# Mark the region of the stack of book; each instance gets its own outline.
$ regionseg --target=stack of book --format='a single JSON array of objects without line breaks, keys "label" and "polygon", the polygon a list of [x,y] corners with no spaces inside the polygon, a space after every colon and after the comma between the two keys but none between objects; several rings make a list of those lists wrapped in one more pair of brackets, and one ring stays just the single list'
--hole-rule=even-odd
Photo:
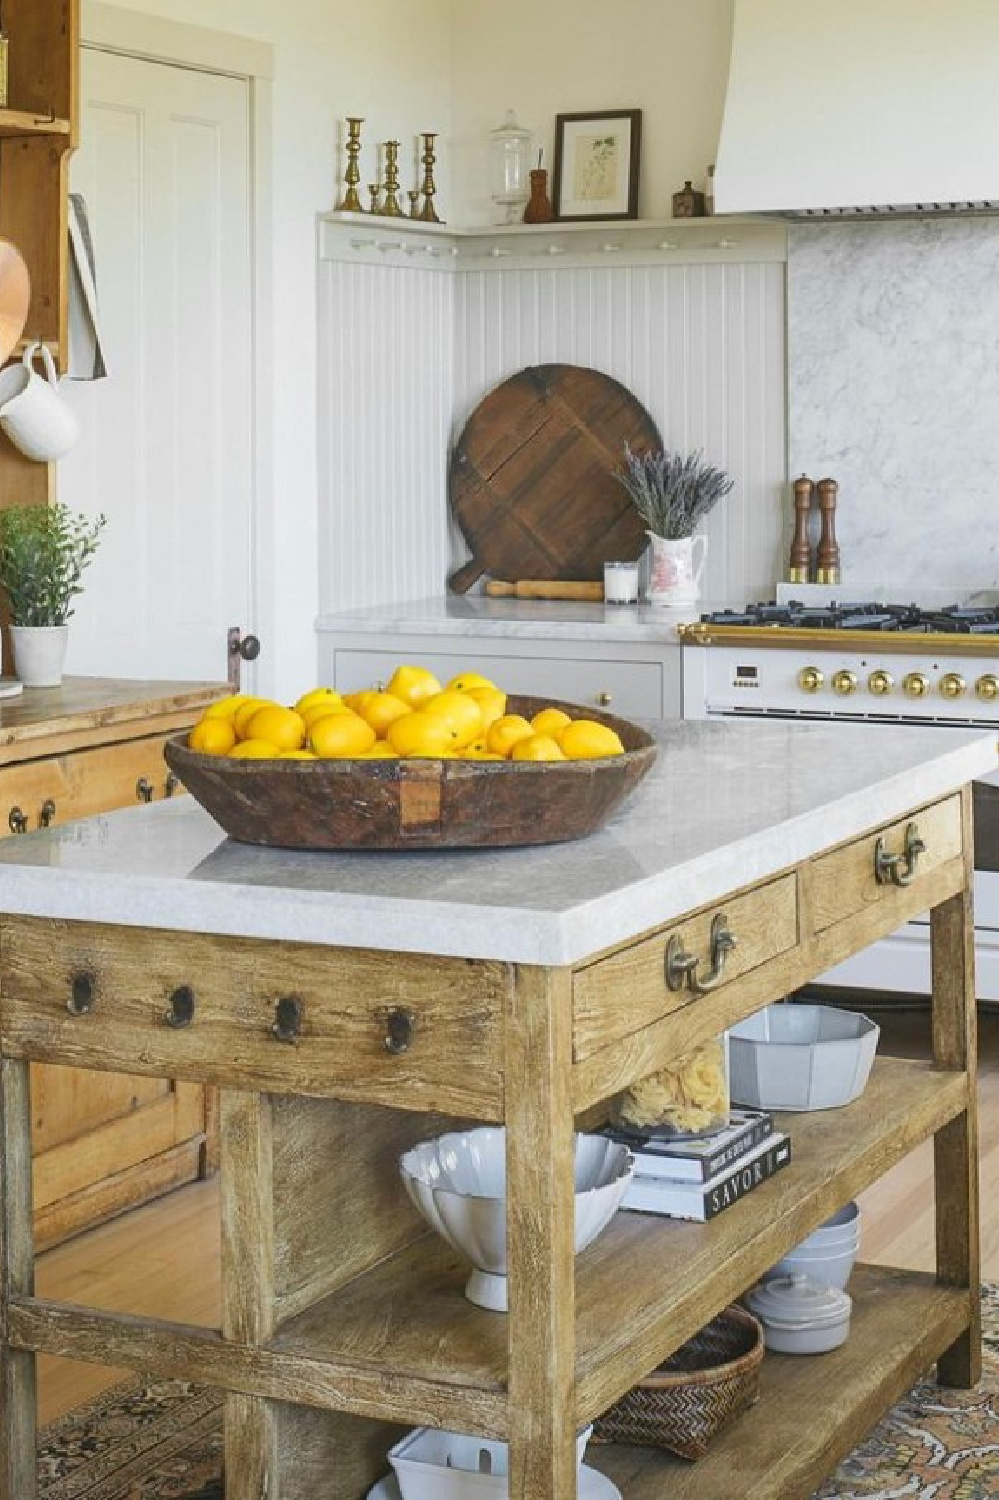
[{"label": "stack of book", "polygon": [[731,1111],[728,1128],[701,1139],[677,1139],[608,1127],[605,1132],[609,1137],[628,1146],[635,1158],[635,1174],[622,1202],[621,1207],[681,1219],[705,1221],[724,1211],[789,1163],[791,1155],[790,1137],[774,1128],[772,1116],[765,1111],[738,1109]]}]

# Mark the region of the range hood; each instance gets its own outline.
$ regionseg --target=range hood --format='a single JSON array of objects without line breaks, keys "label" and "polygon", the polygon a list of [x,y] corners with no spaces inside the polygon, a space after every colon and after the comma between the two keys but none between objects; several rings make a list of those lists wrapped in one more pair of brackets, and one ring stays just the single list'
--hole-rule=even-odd
[{"label": "range hood", "polygon": [[735,0],[730,74],[715,170],[715,212],[838,217],[999,209],[999,0]]}]

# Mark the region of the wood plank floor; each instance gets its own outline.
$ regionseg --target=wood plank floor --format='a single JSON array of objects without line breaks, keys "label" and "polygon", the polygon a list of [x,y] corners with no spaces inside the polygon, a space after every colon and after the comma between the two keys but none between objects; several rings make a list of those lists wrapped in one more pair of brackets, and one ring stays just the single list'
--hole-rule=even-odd
[{"label": "wood plank floor", "polygon": [[[154,1204],[131,1212],[38,1258],[37,1284],[40,1295],[216,1327],[220,1300],[218,1191],[214,1182],[180,1188]],[[862,1257],[866,1260],[917,1269],[933,1269],[934,1254],[931,1142],[926,1144],[863,1195]],[[985,1011],[980,1018],[980,1115],[983,1279],[999,1282],[999,1014]],[[43,1424],[126,1377],[128,1373],[43,1357],[39,1363],[39,1418]],[[928,1046],[928,1017],[887,1011],[880,1015],[883,1051],[919,1056]]]}]

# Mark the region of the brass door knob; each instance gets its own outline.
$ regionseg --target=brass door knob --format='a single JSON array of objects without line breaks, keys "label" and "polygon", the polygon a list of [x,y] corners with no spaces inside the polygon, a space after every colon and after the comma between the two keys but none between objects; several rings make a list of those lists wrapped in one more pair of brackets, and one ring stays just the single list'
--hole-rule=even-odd
[{"label": "brass door knob", "polygon": [[938,686],[939,693],[944,697],[950,699],[958,698],[965,693],[967,685],[963,676],[956,672],[950,672],[943,675],[940,680]]},{"label": "brass door knob", "polygon": [[824,681],[823,673],[816,668],[809,666],[799,671],[797,678],[799,688],[803,691],[811,693],[817,692],[821,687]]},{"label": "brass door knob", "polygon": [[902,686],[906,696],[917,698],[925,696],[930,692],[930,679],[922,672],[910,672],[904,677]]},{"label": "brass door knob", "polygon": [[994,673],[986,673],[977,679],[975,686],[976,695],[983,701],[992,701],[999,697],[999,676]]},{"label": "brass door knob", "polygon": [[870,693],[879,696],[883,696],[890,693],[894,684],[893,679],[889,673],[881,668],[871,672],[868,678],[868,689]]},{"label": "brass door knob", "polygon": [[845,696],[853,693],[857,689],[858,683],[857,674],[851,670],[843,669],[838,671],[833,675],[832,682],[833,689],[838,695]]}]

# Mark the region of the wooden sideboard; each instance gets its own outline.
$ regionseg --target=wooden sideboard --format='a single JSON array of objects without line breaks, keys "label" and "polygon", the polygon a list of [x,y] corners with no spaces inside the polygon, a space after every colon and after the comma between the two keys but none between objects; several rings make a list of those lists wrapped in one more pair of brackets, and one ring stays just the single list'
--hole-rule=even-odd
[{"label": "wooden sideboard", "polygon": [[[684,724],[661,727],[662,759],[614,829],[582,846],[475,856],[294,856],[218,842],[191,801],[140,813],[144,844],[163,848],[165,870],[146,869],[122,837],[78,866],[94,873],[89,897],[34,874],[24,895],[17,860],[0,859],[0,1080],[6,1184],[1,1235],[5,1389],[0,1440],[0,1500],[33,1500],[36,1351],[213,1384],[225,1390],[226,1495],[232,1500],[361,1500],[386,1468],[385,1452],[404,1428],[428,1423],[510,1441],[510,1492],[525,1500],[576,1500],[575,1432],[751,1284],[790,1247],[924,1140],[935,1140],[937,1275],[859,1267],[851,1284],[855,1309],[848,1343],[817,1360],[767,1355],[760,1402],[694,1467],[650,1449],[591,1448],[587,1460],[615,1480],[625,1500],[803,1500],[886,1407],[935,1361],[944,1384],[974,1384],[980,1365],[970,779],[995,761],[983,738],[956,755],[928,734],[918,738],[935,771],[923,775],[913,732],[854,744],[840,736],[834,762],[822,731]],[[847,1108],[782,1119],[794,1142],[792,1163],[731,1212],[704,1225],[621,1212],[582,1255],[573,1257],[573,1131],[598,1120],[611,1094],[929,907],[933,949],[933,1062],[877,1057],[867,1091]],[[223,1312],[219,1331],[38,1298],[32,1276],[29,1068],[34,1064],[130,1069],[220,1089]],[[468,1264],[425,1226],[398,1183],[399,1151],[459,1119],[506,1125],[510,1314],[484,1312],[461,1295]],[[723,913],[737,941],[718,984],[670,989],[663,972],[672,938],[709,971],[712,922]],[[799,756],[820,762],[827,800],[812,804]],[[129,917],[114,914],[115,882],[132,872],[135,898]],[[392,1011],[407,1011],[409,1045],[390,1048]],[[697,766],[714,799],[707,813],[691,801]],[[558,870],[573,889],[548,910]],[[910,823],[927,847],[910,861]],[[185,990],[187,1024],[170,1023]]]},{"label": "wooden sideboard", "polygon": [[[0,701],[0,837],[11,837],[43,827],[182,794],[162,756],[164,739],[191,725],[207,702],[228,690],[221,684],[67,678],[60,688],[28,690],[20,697]],[[120,1073],[84,1072],[41,1064],[33,1068],[32,1103],[35,1234],[40,1250],[203,1173],[210,1164],[206,1157],[208,1095],[201,1085]]]}]

